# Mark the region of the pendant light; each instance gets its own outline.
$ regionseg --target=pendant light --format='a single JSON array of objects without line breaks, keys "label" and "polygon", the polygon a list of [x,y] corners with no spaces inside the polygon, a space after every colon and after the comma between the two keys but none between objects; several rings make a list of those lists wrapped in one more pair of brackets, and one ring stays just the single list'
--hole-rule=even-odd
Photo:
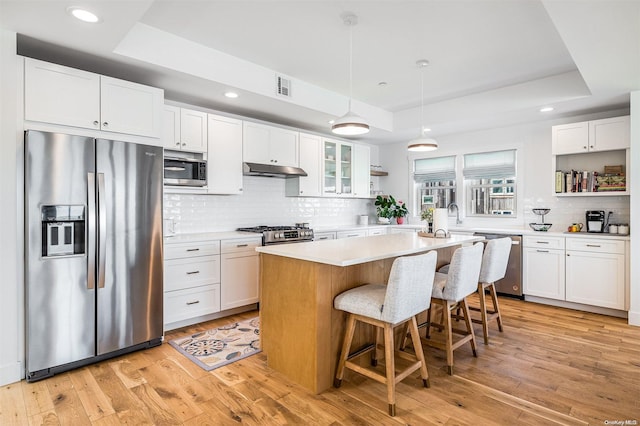
[{"label": "pendant light", "polygon": [[365,134],[369,132],[369,125],[364,119],[356,114],[352,110],[352,84],[353,40],[353,28],[357,23],[357,15],[350,13],[342,14],[343,21],[345,25],[349,26],[350,31],[349,52],[349,106],[347,114],[336,120],[335,121],[332,126],[332,132],[339,135],[348,136],[352,136]]},{"label": "pendant light", "polygon": [[421,118],[421,129],[419,137],[410,141],[408,145],[408,150],[414,152],[423,152],[436,150],[438,148],[438,144],[436,140],[431,138],[427,138],[425,134],[424,119],[424,70],[430,63],[426,60],[422,59],[417,61],[416,64],[421,70],[421,110],[420,114]]}]

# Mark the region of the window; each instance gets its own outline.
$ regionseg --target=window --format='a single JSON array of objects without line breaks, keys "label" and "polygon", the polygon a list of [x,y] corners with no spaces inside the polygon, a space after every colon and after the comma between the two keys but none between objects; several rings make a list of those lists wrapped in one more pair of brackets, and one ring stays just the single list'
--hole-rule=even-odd
[{"label": "window", "polygon": [[419,207],[416,209],[416,214],[429,207],[445,208],[451,203],[456,201],[456,185],[455,156],[420,159],[414,160],[414,195],[415,205]]},{"label": "window", "polygon": [[470,154],[464,155],[464,163],[463,174],[467,197],[467,216],[502,216],[513,217],[516,213],[516,151],[512,150]]}]

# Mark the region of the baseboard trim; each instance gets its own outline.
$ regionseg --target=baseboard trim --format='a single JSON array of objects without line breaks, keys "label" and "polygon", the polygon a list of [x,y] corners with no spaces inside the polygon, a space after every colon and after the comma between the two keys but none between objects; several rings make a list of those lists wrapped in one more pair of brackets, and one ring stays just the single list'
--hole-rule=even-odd
[{"label": "baseboard trim", "polygon": [[640,326],[640,312],[630,311],[628,313],[628,324],[631,325],[636,326]]},{"label": "baseboard trim", "polygon": [[611,316],[622,318],[628,318],[628,315],[626,311],[588,305],[577,303],[558,300],[534,296],[525,295],[525,301],[538,303],[582,311]]},{"label": "baseboard trim", "polygon": [[2,386],[17,382],[24,378],[23,366],[21,362],[11,363],[0,366],[0,386]]}]

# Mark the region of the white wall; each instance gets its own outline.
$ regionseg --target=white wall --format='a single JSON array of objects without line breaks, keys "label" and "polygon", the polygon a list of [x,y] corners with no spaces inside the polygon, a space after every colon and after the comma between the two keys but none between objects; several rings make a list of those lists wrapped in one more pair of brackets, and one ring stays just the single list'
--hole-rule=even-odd
[{"label": "white wall", "polygon": [[[509,228],[528,227],[528,223],[540,221],[538,217],[531,212],[532,208],[539,207],[550,208],[551,212],[545,218],[545,222],[553,224],[552,231],[563,231],[573,222],[584,222],[586,210],[594,209],[612,211],[612,222],[630,222],[629,196],[591,197],[557,197],[552,193],[554,174],[551,151],[551,126],[561,124],[630,114],[628,110],[617,110],[603,113],[529,123],[515,126],[445,136],[438,139],[439,149],[426,155],[434,157],[458,154],[460,160],[457,166],[462,167],[461,154],[514,148],[518,150],[517,162],[518,178],[517,186],[518,200],[516,218],[490,218],[464,217],[462,226],[477,227],[505,227]],[[410,159],[421,157],[413,154],[410,156],[406,149],[406,143],[380,147],[379,159],[389,172],[384,188],[396,198],[411,199],[410,166]],[[462,189],[458,188],[458,203],[463,214]],[[414,217],[410,221],[418,223],[420,218]],[[416,214],[416,208],[412,206],[411,214]],[[450,217],[450,227],[455,224]],[[631,169],[627,164],[627,172]]]},{"label": "white wall", "polygon": [[23,323],[22,248],[22,222],[19,217],[21,199],[19,186],[22,181],[19,175],[23,169],[17,165],[22,156],[18,154],[21,126],[18,126],[18,89],[21,81],[18,76],[18,60],[16,54],[16,34],[0,28],[0,201],[0,242],[0,328],[3,340],[0,346],[0,385],[19,381],[22,376],[23,342]]},{"label": "white wall", "polygon": [[[630,167],[630,179],[633,187],[640,188],[640,169],[634,165],[640,165],[640,91],[631,92],[631,162],[635,167]],[[630,282],[630,307],[628,319],[630,324],[640,326],[640,263],[631,261]],[[630,259],[639,258],[634,254],[640,252],[640,227],[634,225],[631,228],[631,254]],[[631,222],[634,224],[640,224],[640,197],[636,189],[635,195],[631,196]]]}]

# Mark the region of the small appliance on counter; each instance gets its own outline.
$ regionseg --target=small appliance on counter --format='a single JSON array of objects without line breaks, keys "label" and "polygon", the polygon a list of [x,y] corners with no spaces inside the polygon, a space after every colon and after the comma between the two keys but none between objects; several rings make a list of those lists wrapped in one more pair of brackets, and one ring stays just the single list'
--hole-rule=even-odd
[{"label": "small appliance on counter", "polygon": [[606,225],[605,216],[605,212],[601,210],[587,210],[586,213],[586,220],[587,232],[594,233],[601,233],[605,231]]}]

